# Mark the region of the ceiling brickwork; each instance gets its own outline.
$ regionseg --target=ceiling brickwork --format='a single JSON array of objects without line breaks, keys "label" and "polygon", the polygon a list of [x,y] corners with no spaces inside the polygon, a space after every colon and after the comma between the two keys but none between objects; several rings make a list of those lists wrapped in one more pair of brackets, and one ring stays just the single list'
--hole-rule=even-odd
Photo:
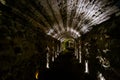
[{"label": "ceiling brickwork", "polygon": [[34,26],[39,27],[43,30],[44,30],[46,34],[50,35],[53,37],[58,39],[60,37],[66,33],[70,33],[66,37],[70,36],[74,38],[77,38],[81,36],[81,35],[86,33],[90,31],[93,27],[95,25],[101,24],[103,22],[111,18],[111,14],[112,15],[118,12],[119,10],[117,6],[114,6],[118,3],[117,2],[116,0],[16,0],[18,1],[12,0],[1,0],[1,2],[2,4],[7,6],[11,8],[12,10],[11,12],[21,17],[26,19],[27,21],[32,22]]}]

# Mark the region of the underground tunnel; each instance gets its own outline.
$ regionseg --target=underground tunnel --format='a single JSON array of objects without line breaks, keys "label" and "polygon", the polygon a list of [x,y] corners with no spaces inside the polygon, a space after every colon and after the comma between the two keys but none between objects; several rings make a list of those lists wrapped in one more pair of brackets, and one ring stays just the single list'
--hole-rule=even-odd
[{"label": "underground tunnel", "polygon": [[120,80],[120,0],[0,0],[0,80],[69,80],[67,79],[76,80]]}]

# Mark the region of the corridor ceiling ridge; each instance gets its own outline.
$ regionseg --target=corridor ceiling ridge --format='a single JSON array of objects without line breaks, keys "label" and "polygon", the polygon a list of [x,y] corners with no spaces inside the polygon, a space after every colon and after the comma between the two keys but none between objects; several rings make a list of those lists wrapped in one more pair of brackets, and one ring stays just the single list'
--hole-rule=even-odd
[{"label": "corridor ceiling ridge", "polygon": [[[84,34],[88,32],[94,27],[91,27],[100,24],[105,21],[109,19],[110,19],[111,15],[112,15],[119,11],[119,8],[115,5],[117,2],[117,0],[20,0],[21,3],[26,5],[32,13],[36,22],[36,24],[40,24],[40,27],[44,28],[45,32],[46,33],[51,36],[57,39],[61,39],[59,38],[64,35],[69,33],[69,36],[74,37],[72,38],[77,38],[81,36],[81,34]],[[5,6],[5,1],[10,1],[8,0],[0,0],[0,2],[4,4]],[[22,5],[17,4],[19,2],[15,1],[16,3],[16,5],[21,7],[22,10]],[[28,14],[27,16],[30,16],[28,17],[29,19],[31,15]],[[66,37],[68,36],[63,36]]]},{"label": "corridor ceiling ridge", "polygon": [[[118,10],[118,8],[114,5],[114,1],[104,0],[46,0],[46,2],[44,1],[40,1],[41,4],[43,4],[47,3],[49,5],[47,6],[48,5],[43,5],[45,9],[50,8],[48,9],[51,10],[51,15],[53,16],[50,16],[51,20],[55,21],[54,22],[53,26],[52,27],[47,33],[52,36],[58,39],[60,36],[66,34],[64,33],[69,33],[69,35],[70,35],[74,38],[80,37],[80,35],[86,33],[90,30],[91,30],[93,25],[97,25],[109,19],[111,15],[117,12]],[[48,10],[48,15],[50,15],[50,11],[49,11]]]}]

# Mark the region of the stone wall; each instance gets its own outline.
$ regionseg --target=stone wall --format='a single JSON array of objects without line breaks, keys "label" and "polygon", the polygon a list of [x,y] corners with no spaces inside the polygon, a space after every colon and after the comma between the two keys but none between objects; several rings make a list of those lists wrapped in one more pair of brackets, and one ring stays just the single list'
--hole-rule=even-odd
[{"label": "stone wall", "polygon": [[[120,68],[119,70],[120,64],[120,53],[119,55],[120,51],[120,35],[119,37],[120,33],[120,22],[119,24],[120,17],[115,17],[114,15],[111,19],[97,26],[94,26],[94,27],[90,32],[86,34],[81,37],[82,52],[83,57],[89,59],[87,60],[91,60],[90,61],[90,67],[92,66],[96,67],[98,65],[91,65],[91,64],[95,63],[95,61],[97,57],[98,56],[102,56],[102,57],[107,59],[110,63],[110,70],[108,70],[108,71],[103,68],[103,69],[99,67],[98,71],[100,71],[101,69],[101,71],[104,75],[105,77],[109,79],[110,77],[110,80],[115,80],[119,79],[118,76],[119,78]],[[86,55],[86,49],[88,49],[89,55]],[[93,69],[94,68],[90,68],[91,70],[90,70],[92,73],[96,71],[91,69]]]},{"label": "stone wall", "polygon": [[19,14],[19,9],[18,11],[13,7],[9,7],[8,5],[4,5],[0,3],[0,80],[32,80],[36,77],[34,76],[36,71],[36,70],[40,70],[40,72],[44,71],[46,67],[46,49],[47,45],[50,47],[55,46],[56,43],[53,43],[54,39],[57,43],[57,40],[56,40],[51,37],[46,35],[43,30],[41,26],[37,27],[38,25],[30,18],[25,17],[24,14]]}]

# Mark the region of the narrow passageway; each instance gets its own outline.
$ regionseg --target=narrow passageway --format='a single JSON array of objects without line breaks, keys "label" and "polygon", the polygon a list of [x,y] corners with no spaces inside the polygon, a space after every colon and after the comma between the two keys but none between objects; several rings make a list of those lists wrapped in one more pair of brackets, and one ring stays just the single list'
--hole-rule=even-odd
[{"label": "narrow passageway", "polygon": [[0,80],[66,80],[95,80],[120,80],[120,0],[0,0]]},{"label": "narrow passageway", "polygon": [[53,64],[49,70],[48,73],[47,71],[45,75],[49,77],[44,77],[45,79],[48,78],[48,79],[53,78],[50,80],[54,79],[55,80],[70,79],[75,80],[79,80],[82,75],[80,74],[82,71],[81,66],[78,61],[78,59],[77,61],[73,53],[74,52],[69,52],[71,51],[67,52],[61,52],[59,56],[56,58],[55,62],[53,62]]},{"label": "narrow passageway", "polygon": [[45,80],[69,80],[67,79],[74,80],[92,80],[94,79],[90,78],[89,74],[84,73],[84,65],[80,64],[78,58],[77,60],[74,54],[74,49],[70,49],[66,52],[64,51],[63,50],[60,54],[55,60],[52,64],[51,68],[47,69],[43,74],[42,79]]}]

